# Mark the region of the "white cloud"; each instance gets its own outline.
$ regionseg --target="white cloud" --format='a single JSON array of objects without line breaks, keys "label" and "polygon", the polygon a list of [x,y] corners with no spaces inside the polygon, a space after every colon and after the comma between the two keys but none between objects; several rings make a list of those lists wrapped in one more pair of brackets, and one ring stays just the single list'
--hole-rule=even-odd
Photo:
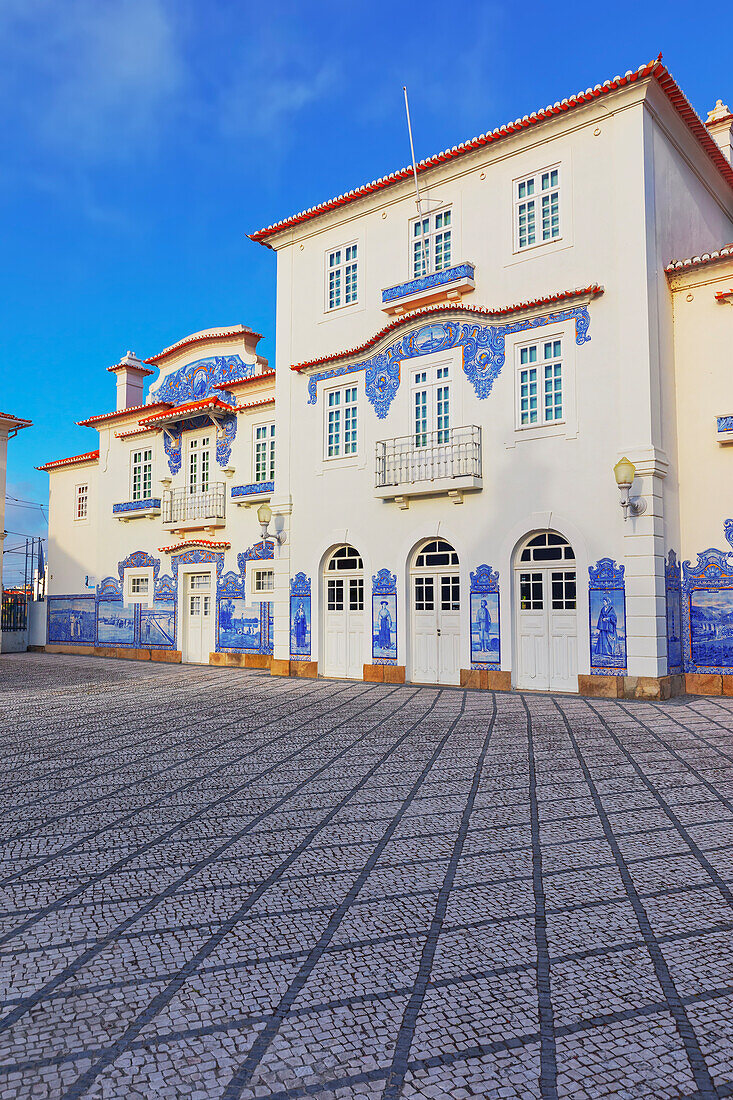
[{"label": "white cloud", "polygon": [[157,137],[162,113],[169,111],[182,86],[184,69],[176,26],[167,0],[61,0],[4,0],[0,8],[0,95],[6,106],[2,109],[11,128],[21,127],[38,147],[69,160],[87,163],[128,159]]}]

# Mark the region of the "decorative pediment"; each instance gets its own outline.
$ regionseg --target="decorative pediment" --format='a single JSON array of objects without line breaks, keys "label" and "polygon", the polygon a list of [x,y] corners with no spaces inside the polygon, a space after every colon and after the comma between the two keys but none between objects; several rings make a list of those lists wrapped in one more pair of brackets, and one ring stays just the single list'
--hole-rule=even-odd
[{"label": "decorative pediment", "polygon": [[244,597],[245,586],[244,577],[241,573],[229,571],[220,578],[217,587],[217,592],[219,596],[235,597]]},{"label": "decorative pediment", "polygon": [[126,568],[143,568],[152,567],[154,572],[154,585],[157,579],[160,568],[160,560],[153,557],[142,550],[131,553],[126,559],[118,563],[118,573],[121,585],[124,581],[124,572]]},{"label": "decorative pediment", "polygon": [[[368,358],[312,374],[308,380],[308,404],[317,404],[317,382],[364,371],[366,395],[378,418],[385,419],[400,386],[400,367],[403,360],[455,348],[462,349],[463,371],[479,399],[488,398],[505,361],[505,340],[507,335],[539,328],[564,321],[575,320],[575,344],[582,345],[589,341],[590,314],[584,304],[523,318],[506,323],[488,324],[467,318],[454,306],[457,317],[434,321],[410,329],[388,344],[386,333],[381,348]],[[402,323],[415,325],[415,316],[407,315]]]},{"label": "decorative pediment", "polygon": [[239,571],[243,576],[245,573],[247,561],[258,560],[266,560],[274,558],[274,544],[264,540],[255,544],[242,553],[238,555],[237,560]]},{"label": "decorative pediment", "polygon": [[617,566],[614,560],[610,558],[602,558],[593,566],[589,566],[589,589],[600,589],[624,587],[625,566],[621,565]]},{"label": "decorative pediment", "polygon": [[122,590],[120,581],[116,578],[109,576],[100,582],[97,588],[97,599],[121,599]]},{"label": "decorative pediment", "polygon": [[696,563],[693,567],[688,559],[682,565],[683,580],[685,588],[702,586],[709,587],[729,587],[733,581],[733,567],[728,563],[729,552],[710,548],[698,554]]},{"label": "decorative pediment", "polygon": [[311,579],[302,572],[298,572],[291,580],[290,585],[290,589],[291,595],[295,595],[310,596],[311,592]]},{"label": "decorative pediment", "polygon": [[176,406],[187,402],[199,400],[214,394],[221,396],[221,391],[215,391],[214,387],[223,384],[253,377],[255,372],[255,364],[245,362],[238,354],[227,356],[216,356],[200,359],[185,365],[167,375],[155,389],[151,390],[150,397],[157,401],[170,401]]},{"label": "decorative pediment", "polygon": [[472,594],[481,594],[494,592],[498,592],[499,588],[499,571],[492,571],[490,566],[483,564],[470,574],[470,590]]},{"label": "decorative pediment", "polygon": [[376,575],[372,577],[372,582],[373,594],[379,596],[384,595],[388,595],[396,593],[397,581],[396,575],[391,573],[390,570],[385,568],[378,571]]}]

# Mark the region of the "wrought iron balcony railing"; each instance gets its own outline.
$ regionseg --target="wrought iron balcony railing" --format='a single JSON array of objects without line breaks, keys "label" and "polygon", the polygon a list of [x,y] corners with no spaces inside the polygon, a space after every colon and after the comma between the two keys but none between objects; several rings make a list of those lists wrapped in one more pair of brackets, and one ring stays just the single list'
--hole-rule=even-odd
[{"label": "wrought iron balcony railing", "polygon": [[446,482],[457,479],[479,480],[482,476],[481,429],[477,426],[465,426],[429,432],[422,432],[377,442],[376,447],[376,489],[396,488],[423,483]]},{"label": "wrought iron balcony railing", "polygon": [[204,492],[190,492],[185,489],[166,490],[162,499],[162,523],[167,524],[179,524],[212,520],[222,520],[225,516],[225,483],[214,483]]}]

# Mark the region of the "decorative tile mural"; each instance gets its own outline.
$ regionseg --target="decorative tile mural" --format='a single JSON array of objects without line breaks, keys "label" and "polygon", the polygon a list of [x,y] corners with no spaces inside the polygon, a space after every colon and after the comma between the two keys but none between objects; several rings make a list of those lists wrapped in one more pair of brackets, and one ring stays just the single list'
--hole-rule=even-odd
[{"label": "decorative tile mural", "polygon": [[[218,425],[215,430],[208,415],[189,419],[182,424],[166,424],[164,432],[164,448],[168,461],[169,472],[173,475],[179,472],[181,468],[183,433],[207,427],[216,432],[216,454],[217,464],[221,467],[227,466],[230,460],[232,446],[237,430],[237,413],[231,413],[218,419]],[[232,405],[236,404],[234,397],[225,391],[218,395]]]},{"label": "decorative tile mural", "polygon": [[150,398],[154,401],[168,401],[176,405],[201,400],[213,394],[219,396],[222,392],[213,388],[220,384],[253,377],[255,369],[255,364],[245,363],[238,354],[227,356],[216,356],[200,359],[187,364],[166,376],[157,388],[150,391]]},{"label": "decorative tile mural", "polygon": [[733,674],[733,567],[730,563],[730,552],[711,548],[700,553],[694,567],[686,560],[682,566],[682,608],[683,636],[685,643],[684,668],[688,672]]},{"label": "decorative tile mural", "polygon": [[603,558],[589,568],[590,659],[591,675],[625,675],[627,670],[624,566],[617,566],[612,558]]},{"label": "decorative tile mural", "polygon": [[238,572],[230,571],[220,577],[217,586],[217,616],[216,651],[248,652],[272,654],[272,602],[253,601],[250,605],[246,601],[246,571],[249,561],[272,560],[274,551],[272,543],[260,541],[237,556]]},{"label": "decorative tile mural", "polygon": [[126,605],[118,600],[99,600],[97,606],[97,644],[101,646],[124,647],[135,647],[136,624],[138,605]]},{"label": "decorative tile mural", "polygon": [[62,644],[95,646],[96,604],[94,595],[72,595],[70,596],[49,596],[47,603],[48,629],[47,635],[49,644]]},{"label": "decorative tile mural", "polygon": [[260,653],[261,643],[261,625],[260,606],[257,602],[248,606],[244,598],[224,596],[219,602],[218,650],[243,650]]},{"label": "decorative tile mural", "polygon": [[666,621],[668,674],[683,672],[682,619],[681,569],[674,551],[670,549],[665,567]]},{"label": "decorative tile mural", "polygon": [[471,665],[472,669],[498,669],[500,665],[500,626],[499,575],[498,571],[492,571],[490,566],[483,564],[470,574],[470,627]]},{"label": "decorative tile mural", "polygon": [[160,559],[153,557],[143,550],[139,550],[132,553],[125,559],[118,563],[118,574],[121,586],[124,584],[124,572],[126,568],[153,568],[153,573],[154,585],[157,581],[158,575],[160,568]]},{"label": "decorative tile mural", "polygon": [[372,659],[375,664],[390,665],[397,665],[397,598],[396,593],[397,577],[387,569],[381,569],[372,579]]},{"label": "decorative tile mural", "polygon": [[290,581],[290,659],[306,661],[311,658],[311,581],[304,573],[300,572]]},{"label": "decorative tile mural", "polygon": [[155,600],[152,607],[140,607],[139,648],[176,648],[176,606],[168,601],[159,601]]},{"label": "decorative tile mural", "polygon": [[463,349],[463,370],[479,399],[487,399],[505,362],[505,339],[507,335],[570,320],[575,320],[575,341],[579,346],[589,342],[590,315],[586,306],[578,306],[512,322],[504,325],[483,325],[473,321],[453,321],[433,322],[406,333],[393,343],[368,359],[312,374],[308,380],[308,404],[317,404],[317,382],[365,371],[365,392],[379,419],[386,418],[400,385],[400,367],[402,360],[457,347]]}]

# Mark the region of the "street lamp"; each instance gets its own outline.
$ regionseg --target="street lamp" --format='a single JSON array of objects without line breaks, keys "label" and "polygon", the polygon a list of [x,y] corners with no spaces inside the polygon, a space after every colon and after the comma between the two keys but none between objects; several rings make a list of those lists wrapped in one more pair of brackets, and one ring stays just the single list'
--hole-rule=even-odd
[{"label": "street lamp", "polygon": [[630,498],[630,492],[636,473],[636,467],[628,458],[622,457],[616,464],[613,469],[616,482],[621,494],[621,499],[620,503],[624,513],[624,521],[628,519],[629,512],[633,516],[641,515],[646,511],[647,505],[643,497]]},{"label": "street lamp", "polygon": [[285,541],[286,536],[284,531],[275,532],[271,534],[268,533],[268,528],[272,518],[272,511],[268,503],[264,503],[258,508],[257,517],[261,527],[261,536],[263,541],[270,540],[277,542],[279,546]]}]

